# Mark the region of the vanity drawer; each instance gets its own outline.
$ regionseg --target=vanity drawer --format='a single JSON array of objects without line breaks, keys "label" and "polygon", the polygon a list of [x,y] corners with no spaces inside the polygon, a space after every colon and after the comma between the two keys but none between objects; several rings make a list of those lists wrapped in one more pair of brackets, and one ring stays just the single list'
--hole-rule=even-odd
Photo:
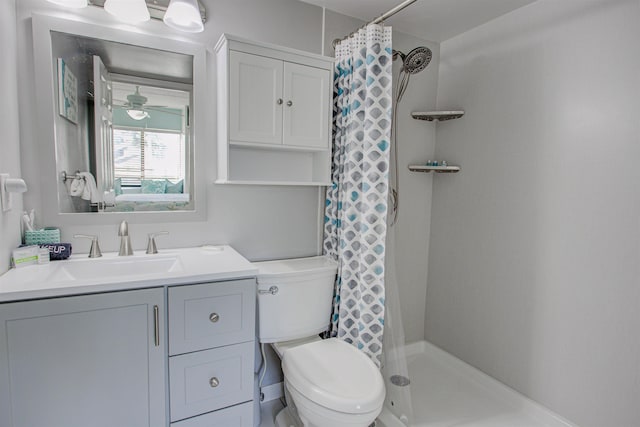
[{"label": "vanity drawer", "polygon": [[255,318],[256,284],[255,279],[240,280],[184,286],[171,287],[168,292],[169,328],[169,355],[175,355],[232,344],[254,340],[255,330]]},{"label": "vanity drawer", "polygon": [[169,361],[170,403],[171,421],[176,421],[240,403],[251,401],[253,397],[254,365],[254,342],[249,342],[171,357]]},{"label": "vanity drawer", "polygon": [[192,418],[171,424],[171,427],[253,427],[253,401],[205,414]]}]

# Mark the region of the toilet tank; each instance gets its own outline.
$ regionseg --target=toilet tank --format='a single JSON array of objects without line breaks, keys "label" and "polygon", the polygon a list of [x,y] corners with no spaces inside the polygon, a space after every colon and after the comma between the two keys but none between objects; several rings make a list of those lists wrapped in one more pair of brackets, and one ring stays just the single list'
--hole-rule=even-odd
[{"label": "toilet tank", "polygon": [[337,265],[331,258],[324,256],[260,262],[251,263],[258,269],[257,281],[258,285],[258,333],[259,341],[264,343],[281,342],[315,335],[328,329],[333,303],[333,294]]}]

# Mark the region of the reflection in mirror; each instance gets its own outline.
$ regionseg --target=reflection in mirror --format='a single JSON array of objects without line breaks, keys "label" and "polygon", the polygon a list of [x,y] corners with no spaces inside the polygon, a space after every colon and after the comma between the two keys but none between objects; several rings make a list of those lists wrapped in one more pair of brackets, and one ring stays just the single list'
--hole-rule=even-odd
[{"label": "reflection in mirror", "polygon": [[55,118],[57,173],[67,172],[68,176],[58,187],[59,208],[61,213],[88,212],[180,211],[193,209],[194,162],[193,157],[193,137],[190,124],[192,109],[193,56],[51,31],[53,59],[64,64],[66,74],[73,76],[78,89],[74,121],[63,113],[65,81],[59,66],[54,80],[59,84],[54,90],[59,102],[59,113]]}]

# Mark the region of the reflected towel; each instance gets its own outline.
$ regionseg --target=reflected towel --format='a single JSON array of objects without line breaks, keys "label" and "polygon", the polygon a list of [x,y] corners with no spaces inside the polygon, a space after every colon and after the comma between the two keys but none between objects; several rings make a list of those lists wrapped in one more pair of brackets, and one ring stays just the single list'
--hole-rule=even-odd
[{"label": "reflected towel", "polygon": [[77,197],[82,196],[83,193],[85,188],[85,180],[81,178],[77,178],[73,179],[70,185],[69,190],[69,195]]},{"label": "reflected towel", "polygon": [[92,203],[101,203],[103,200],[103,195],[98,193],[97,187],[96,180],[90,172],[81,172],[77,174],[80,177],[84,178],[85,184],[84,189],[81,195],[81,199],[88,200]]}]

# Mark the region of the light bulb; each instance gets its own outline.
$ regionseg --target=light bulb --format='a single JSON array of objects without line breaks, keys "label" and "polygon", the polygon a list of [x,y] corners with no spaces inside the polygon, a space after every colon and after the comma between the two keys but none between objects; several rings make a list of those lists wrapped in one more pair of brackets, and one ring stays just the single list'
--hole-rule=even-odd
[{"label": "light bulb", "polygon": [[87,6],[87,0],[47,0],[51,3],[71,8],[83,8]]},{"label": "light bulb", "polygon": [[197,0],[171,0],[168,8],[164,16],[163,21],[170,27],[182,31],[195,33],[198,32],[202,32],[204,29]]},{"label": "light bulb", "polygon": [[150,15],[145,0],[105,0],[104,9],[109,13],[125,23],[134,24],[150,20]]}]

